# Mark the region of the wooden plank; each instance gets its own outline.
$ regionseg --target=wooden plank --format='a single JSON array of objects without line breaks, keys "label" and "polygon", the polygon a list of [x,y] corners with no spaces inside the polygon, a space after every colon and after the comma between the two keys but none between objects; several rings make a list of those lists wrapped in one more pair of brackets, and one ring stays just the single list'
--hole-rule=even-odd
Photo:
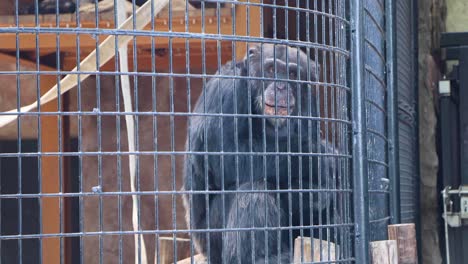
[{"label": "wooden plank", "polygon": [[[339,247],[334,244],[334,243],[322,240],[316,239],[312,239],[308,237],[298,237],[295,239],[294,250],[294,263],[302,263],[318,261],[336,261],[336,255],[339,251]],[[195,264],[202,264],[206,263],[206,258],[202,254],[198,254],[193,257]],[[177,264],[190,264],[192,258],[188,258],[177,262]],[[307,253],[309,252],[313,252],[313,255]],[[301,249],[303,246],[303,251]],[[304,252],[304,254],[300,253]]]},{"label": "wooden plank", "polygon": [[[17,46],[22,52],[35,51],[39,44],[39,52],[42,56],[56,51],[76,53],[77,47],[77,36],[79,32],[75,31],[64,32],[58,35],[57,33],[23,33],[17,34],[13,28],[14,32],[2,33],[2,44],[0,47],[0,52],[11,52],[16,51]],[[185,19],[172,20],[172,32],[183,33],[194,33],[223,34],[232,35],[232,22],[231,17],[220,17],[220,32],[218,32],[217,17],[205,17],[204,32],[202,26],[202,19],[198,18],[189,19],[188,24],[188,31],[186,31]],[[166,48],[169,44],[169,37],[136,36],[136,41],[139,49],[147,49],[151,48],[151,39],[154,38],[154,48]],[[96,48],[96,37],[89,33],[79,33],[79,46],[82,52],[90,52]],[[166,20],[157,19],[155,23],[155,31],[160,32],[169,32],[169,22]],[[186,38],[171,38],[173,45],[181,48],[185,47]],[[104,21],[99,24],[99,28],[113,29],[113,24],[108,21]],[[85,30],[88,28],[97,28],[93,22],[81,23],[81,29]],[[77,28],[76,22],[72,24],[61,22],[59,27],[66,28]],[[31,29],[35,28],[35,24],[20,24],[23,29]],[[56,28],[55,24],[51,23],[40,25],[40,28]],[[108,35],[98,35],[98,43],[102,42]],[[150,24],[144,28],[144,30],[152,31]],[[133,40],[129,44],[129,50],[133,49]],[[0,27],[9,27],[9,26],[0,24]],[[56,41],[58,36],[59,42]]]},{"label": "wooden plank", "polygon": [[[98,27],[106,26],[114,28],[114,19],[113,10],[110,12],[103,12],[99,13],[99,23]],[[54,14],[48,14],[44,15],[39,15],[39,24],[44,27],[52,26],[56,26],[57,16]],[[80,12],[80,21],[82,25],[91,24],[94,28],[96,18],[94,12]],[[0,17],[0,27],[11,27],[16,26],[16,15],[4,15]],[[60,14],[59,19],[58,19],[61,26],[68,24],[69,25],[73,24],[76,25],[77,14]],[[36,19],[35,15],[20,15],[18,18],[20,25],[35,25]],[[175,22],[185,18],[185,7],[182,8],[173,6],[172,13],[172,17]],[[168,8],[166,7],[156,17],[156,23],[161,23],[169,18]],[[192,8],[188,8],[188,17],[191,19],[201,19],[201,10]],[[220,16],[225,17],[232,15],[230,7],[220,8]],[[216,17],[216,9],[205,9],[205,17]],[[132,12],[130,9],[130,15]]]},{"label": "wooden plank", "polygon": [[389,239],[396,240],[397,244],[399,258],[398,263],[401,264],[418,264],[417,251],[417,246],[415,226],[412,222],[409,224],[404,224],[388,225],[388,233]]},{"label": "wooden plank", "polygon": [[372,261],[373,264],[397,264],[398,262],[397,242],[394,240],[385,240],[381,241],[375,241],[370,243],[370,246]]},{"label": "wooden plank", "polygon": [[[296,237],[294,245],[294,263],[301,263],[317,261],[335,261],[336,257],[339,252],[339,247],[333,243],[328,241],[316,239],[314,238],[312,239],[308,237]],[[309,253],[312,252],[312,254]]]},{"label": "wooden plank", "polygon": [[[137,67],[138,71],[151,71],[152,63],[152,58],[155,62],[156,70],[160,72],[168,71],[169,65],[168,46],[164,49],[159,49],[156,53],[153,59],[151,54],[151,50],[142,50],[138,52],[136,60],[138,63]],[[178,70],[185,69],[186,65],[185,43],[180,46],[173,45],[172,52],[173,50],[172,57],[173,68]],[[198,68],[202,63],[201,41],[190,41],[190,52],[190,67]],[[216,41],[206,41],[205,50],[205,60],[216,63],[218,56],[217,44]],[[221,62],[224,63],[227,61],[232,59],[232,45],[227,42],[221,42]],[[65,54],[63,65],[65,70],[70,70],[77,66],[77,62],[76,55],[72,54]],[[115,61],[111,60],[102,67],[101,66],[100,71],[115,71]],[[133,51],[129,49],[129,68],[131,72],[135,69],[133,64],[134,60]],[[89,54],[83,52],[81,58],[82,59]]]},{"label": "wooden plank", "polygon": [[[162,263],[173,263],[175,257],[184,259],[187,258],[190,260],[189,256],[190,254],[189,249],[188,252],[183,252],[181,255],[181,249],[185,249],[183,248],[190,249],[190,239],[186,238],[161,237],[159,238],[159,253],[156,247],[154,262],[155,264]],[[174,241],[177,245],[177,257],[174,253]],[[193,257],[197,260],[197,255]],[[202,255],[198,256],[202,258]],[[191,263],[190,261],[187,263]]]},{"label": "wooden plank", "polygon": [[[236,31],[233,35],[244,36],[249,36],[260,37],[262,32],[261,26],[263,25],[261,18],[262,18],[261,11],[262,13],[261,7],[257,6],[239,5],[235,5],[236,13]],[[242,60],[246,52],[247,44],[249,43],[241,42],[235,42],[236,52],[236,60]],[[260,0],[241,0],[238,2],[260,3]]]},{"label": "wooden plank", "polygon": [[[41,193],[60,193],[59,177],[60,175],[59,166],[59,157],[55,156],[40,156],[41,168]],[[65,231],[60,229],[60,212],[59,208],[60,199],[56,197],[41,198],[42,206],[42,217],[41,221],[43,234],[53,234]],[[59,116],[40,116],[41,132],[41,138],[39,138],[41,146],[40,152],[55,152],[59,151],[59,144],[58,135],[59,131],[58,122]],[[42,263],[49,263],[51,264],[60,263],[60,253],[61,251],[59,238],[44,238],[42,244]],[[57,75],[40,75],[40,88],[42,94],[49,90],[57,81]],[[57,101],[53,101],[41,107],[41,112],[49,112],[58,110]],[[52,70],[41,65],[40,70]]]},{"label": "wooden plank", "polygon": [[[193,258],[186,258],[186,259],[178,261],[177,264],[191,264],[193,259],[193,263],[196,264],[206,264],[207,262],[205,256],[201,254],[196,254],[198,255],[193,256]],[[156,264],[156,262],[154,263]]]}]

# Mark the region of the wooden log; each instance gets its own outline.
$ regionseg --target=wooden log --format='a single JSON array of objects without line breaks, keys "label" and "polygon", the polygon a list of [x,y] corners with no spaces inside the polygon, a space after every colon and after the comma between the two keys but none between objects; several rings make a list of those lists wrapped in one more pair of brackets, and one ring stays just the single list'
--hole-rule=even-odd
[{"label": "wooden log", "polygon": [[415,226],[412,222],[411,224],[406,224],[388,225],[388,235],[389,239],[396,240],[397,244],[398,252],[398,264],[418,264],[417,251],[417,246]]},{"label": "wooden log", "polygon": [[[328,241],[316,239],[312,239],[308,237],[298,237],[295,239],[294,250],[294,263],[300,263],[318,261],[335,261],[336,257],[339,252],[339,247],[333,243]],[[304,247],[302,252],[301,247]],[[312,254],[309,253],[312,252]]]},{"label": "wooden log", "polygon": [[394,240],[384,240],[382,241],[375,241],[370,243],[370,246],[372,261],[373,264],[396,264],[398,263],[398,259],[397,242]]},{"label": "wooden log", "polygon": [[[190,256],[190,239],[186,238],[161,237],[159,238],[159,244],[156,248],[154,262],[155,264],[160,263],[173,263],[179,259],[184,259],[188,258],[190,260],[189,256]],[[177,255],[175,254],[174,249],[174,243],[177,243]],[[188,263],[192,263],[190,261]],[[158,249],[159,246],[159,251]]]},{"label": "wooden log", "polygon": [[[205,256],[201,254],[199,254],[194,256],[193,257],[194,263],[197,264],[203,264],[207,263],[206,260]],[[192,263],[191,259],[193,258],[186,258],[186,259],[178,261],[177,264],[190,264]]]}]

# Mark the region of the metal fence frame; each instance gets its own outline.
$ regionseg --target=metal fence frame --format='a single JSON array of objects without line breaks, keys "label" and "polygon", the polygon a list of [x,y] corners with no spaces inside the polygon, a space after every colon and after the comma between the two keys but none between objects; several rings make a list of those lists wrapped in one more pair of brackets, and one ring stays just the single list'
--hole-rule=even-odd
[{"label": "metal fence frame", "polygon": [[[330,10],[313,11],[309,0],[305,8],[292,6],[286,1],[283,7],[276,6],[276,0],[269,4],[262,1],[223,1],[238,7],[246,7],[247,25],[251,8],[273,8],[273,19],[277,18],[277,13],[285,9],[296,12],[296,30],[300,27],[300,12],[306,13],[307,18],[316,21],[322,19],[322,29],[310,28],[310,23],[306,23],[306,40],[299,39],[299,30],[296,31],[297,39],[289,39],[287,11],[285,15],[285,32],[282,32],[274,20],[271,38],[249,36],[251,27],[247,26],[247,36],[239,36],[220,33],[220,4],[216,7],[218,19],[217,34],[190,33],[188,7],[185,11],[185,32],[172,32],[172,22],[168,25],[169,32],[158,31],[154,25],[155,15],[151,9],[151,30],[118,30],[80,27],[72,29],[35,27],[21,27],[18,17],[20,13],[16,0],[15,27],[0,27],[0,33],[15,33],[19,44],[18,34],[35,33],[36,53],[39,54],[39,33],[63,34],[77,34],[77,55],[80,54],[80,35],[91,35],[96,38],[95,47],[99,46],[99,38],[106,34],[116,36],[116,44],[120,36],[133,35],[133,47],[137,46],[137,36],[168,37],[168,72],[157,72],[155,60],[157,56],[154,39],[151,43],[151,72],[138,72],[137,48],[132,49],[134,72],[98,72],[87,70],[78,73],[96,75],[96,111],[81,110],[82,83],[78,82],[77,110],[66,113],[62,103],[72,100],[70,96],[58,97],[57,110],[43,111],[39,104],[37,110],[29,113],[21,113],[17,123],[17,152],[0,153],[0,158],[18,158],[18,193],[0,193],[0,200],[17,198],[19,223],[23,217],[22,198],[37,199],[41,224],[43,217],[43,199],[47,197],[59,197],[60,222],[64,219],[66,213],[62,204],[65,199],[74,197],[80,200],[79,232],[66,232],[61,222],[59,233],[44,234],[40,226],[38,233],[24,234],[20,223],[17,235],[6,235],[0,232],[0,242],[13,240],[18,242],[18,260],[21,264],[23,256],[22,239],[38,239],[42,250],[43,239],[60,237],[60,262],[66,262],[64,238],[80,238],[79,255],[83,257],[82,237],[90,235],[99,237],[100,253],[99,260],[103,260],[103,239],[106,235],[171,234],[174,239],[180,230],[174,230],[103,231],[102,219],[99,225],[101,229],[96,232],[83,232],[83,201],[85,197],[95,196],[100,198],[100,216],[102,217],[102,197],[116,195],[121,206],[121,195],[157,195],[163,193],[173,196],[172,201],[175,209],[175,196],[182,193],[176,189],[176,166],[175,155],[191,154],[175,150],[175,133],[174,118],[183,116],[188,117],[195,114],[174,111],[174,78],[183,78],[187,79],[187,109],[194,108],[190,101],[192,89],[190,78],[201,78],[203,87],[211,75],[207,73],[206,40],[216,41],[217,59],[217,71],[221,66],[221,41],[232,41],[283,44],[305,48],[309,57],[314,53],[315,60],[320,62],[318,54],[325,53],[321,59],[329,67],[338,67],[332,63],[343,63],[348,52],[347,68],[337,69],[335,80],[327,79],[321,84],[327,87],[351,87],[351,92],[346,97],[349,120],[341,120],[335,116],[326,122],[348,121],[351,125],[346,141],[349,150],[352,155],[350,175],[346,175],[352,183],[352,199],[350,219],[354,225],[348,236],[352,239],[353,248],[343,262],[370,263],[369,241],[386,237],[386,224],[400,222],[400,196],[398,142],[398,113],[396,79],[397,64],[395,59],[396,47],[395,5],[398,0],[321,0],[321,5],[328,6]],[[122,185],[117,192],[103,192],[103,156],[117,156],[119,166],[116,173],[122,181],[122,155],[137,155],[137,180],[140,176],[139,156],[155,156],[170,155],[173,190],[161,193],[156,189],[152,192],[138,190],[134,192],[122,191]],[[29,116],[60,116],[57,121],[60,128],[73,117],[78,118],[78,148],[74,152],[60,143],[58,151],[44,151],[39,139],[37,152],[22,153],[21,118]],[[152,91],[156,94],[156,78],[169,78],[170,108],[166,113],[158,112],[155,99],[150,112],[131,112],[121,111],[121,98],[118,92],[121,75],[133,76],[133,87],[140,85],[137,76],[151,77]],[[59,159],[59,193],[44,193],[39,188],[37,193],[26,194],[22,192],[22,158],[35,157],[39,160],[56,155]],[[79,158],[80,180],[82,176],[83,158],[97,154],[99,181],[95,189],[85,191],[81,185],[78,192],[69,192],[62,188],[65,179],[61,169],[67,165],[63,158],[73,156]],[[171,141],[170,151],[159,151],[155,142],[153,151],[139,151],[139,119],[147,116],[170,117]],[[60,75],[72,73],[61,68],[62,55],[57,48],[56,69],[46,72],[40,69],[41,57],[35,57],[36,69],[24,73],[20,66],[20,45],[17,44],[15,71],[0,71],[0,76],[17,75],[17,110],[21,107],[20,75],[36,75],[37,98],[39,98],[41,75],[52,74],[60,81]],[[97,151],[91,152],[82,149],[82,117],[95,115],[97,122]],[[135,117],[136,151],[124,151],[120,141],[121,134],[118,128],[124,124],[119,118],[130,114]],[[103,151],[102,134],[102,121],[106,116],[116,117],[117,151]],[[115,95],[116,111],[101,111],[101,100],[104,96],[100,79],[115,75],[116,91]],[[185,38],[185,73],[176,73],[173,61],[173,38]],[[190,69],[190,39],[200,39],[202,60],[201,73],[193,73]],[[369,107],[376,107],[386,114],[385,126],[381,132],[373,129],[368,117],[372,112]],[[372,92],[375,88],[369,80],[380,74],[385,77],[379,80],[385,92],[383,103],[375,102]],[[372,136],[377,136],[387,143],[383,149],[368,144]],[[375,58],[381,61],[383,72],[371,72]],[[338,42],[327,46],[324,42],[326,33],[336,37]],[[59,128],[57,140],[62,143],[69,136]],[[42,162],[38,162],[38,185],[42,186]],[[264,30],[264,14],[262,10],[261,15],[260,36],[267,34]],[[235,61],[239,58],[234,43],[230,60]],[[373,40],[384,42],[380,50],[371,39],[378,33],[382,34]],[[236,33],[236,15],[232,9],[232,31]],[[323,39],[309,39],[312,31],[317,34],[321,31]],[[37,124],[37,136],[40,140],[43,135],[40,120]],[[139,90],[134,89],[134,103],[138,105]],[[158,138],[157,124],[153,124],[153,137]],[[386,169],[381,171],[370,168],[372,163]],[[328,15],[330,25],[327,33],[324,17]],[[379,28],[378,32],[369,32],[369,24]],[[174,241],[172,250],[177,257],[178,247]],[[174,228],[176,224],[176,211],[172,208]],[[201,31],[205,32],[206,22],[201,22]],[[333,31],[333,22],[336,29],[343,29],[338,33]],[[379,207],[372,203],[374,199],[379,201]],[[154,169],[155,186],[158,172]],[[56,44],[60,47],[60,37],[56,38]],[[35,22],[39,23],[37,7]],[[117,59],[119,55],[117,47],[114,52]],[[335,83],[339,77],[345,83]],[[203,7],[200,15],[204,16],[206,11]],[[138,212],[138,221],[142,220],[142,215]],[[243,117],[240,113],[233,115],[238,118]],[[327,56],[340,58],[327,60]],[[370,55],[369,48],[377,54]],[[377,216],[373,217],[374,210],[378,211]],[[195,254],[193,244],[190,253]],[[131,11],[135,17],[136,7]],[[377,155],[381,160],[371,159]],[[94,22],[99,25],[99,16]],[[156,241],[156,250],[161,246]],[[116,59],[115,68],[120,67]],[[172,2],[168,7],[171,14]],[[169,14],[169,21],[175,19]],[[39,259],[43,260],[41,249]],[[239,80],[245,77],[234,76]],[[80,19],[79,11],[75,16]],[[113,21],[118,21],[116,14]]]}]

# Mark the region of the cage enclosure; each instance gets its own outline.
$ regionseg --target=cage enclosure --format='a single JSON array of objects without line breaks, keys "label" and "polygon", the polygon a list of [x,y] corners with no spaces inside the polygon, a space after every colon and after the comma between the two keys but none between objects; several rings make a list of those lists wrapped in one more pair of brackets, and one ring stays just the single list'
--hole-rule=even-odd
[{"label": "cage enclosure", "polygon": [[387,239],[387,224],[399,222],[397,119],[395,43],[394,1],[296,0],[196,1],[174,0],[125,1],[121,0],[85,1],[52,0],[36,1],[9,0],[0,14],[0,96],[1,176],[0,205],[2,211],[0,241],[2,262],[15,263],[369,263],[369,241]]}]

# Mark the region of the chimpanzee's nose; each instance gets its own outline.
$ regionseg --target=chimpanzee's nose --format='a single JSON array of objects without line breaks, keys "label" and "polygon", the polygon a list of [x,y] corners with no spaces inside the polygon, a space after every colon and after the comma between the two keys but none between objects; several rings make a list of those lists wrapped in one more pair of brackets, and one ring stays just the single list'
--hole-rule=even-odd
[{"label": "chimpanzee's nose", "polygon": [[277,89],[282,90],[287,88],[287,83],[283,82],[277,82],[276,85]]}]

